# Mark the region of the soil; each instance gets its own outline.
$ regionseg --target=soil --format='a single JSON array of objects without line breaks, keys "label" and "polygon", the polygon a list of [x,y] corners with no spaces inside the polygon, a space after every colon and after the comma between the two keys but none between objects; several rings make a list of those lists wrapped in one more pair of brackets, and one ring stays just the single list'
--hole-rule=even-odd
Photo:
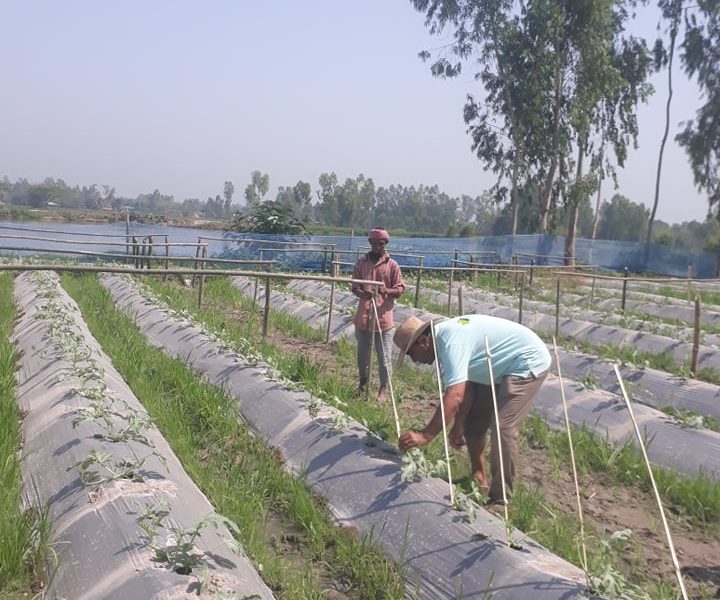
[{"label": "soil", "polygon": [[[583,475],[581,486],[584,495],[583,508],[586,528],[610,534],[628,527],[632,532],[632,544],[623,555],[626,573],[641,573],[650,580],[665,580],[672,586],[677,586],[675,571],[654,496],[639,489],[620,485],[602,474]],[[720,598],[720,542],[717,538],[717,526],[699,530],[665,509],[678,559],[688,592],[692,598],[709,597]],[[565,472],[550,461],[545,450],[532,448],[524,443],[516,479],[531,488],[535,486],[542,492],[548,503],[560,509],[563,514],[575,515],[577,505],[571,471]],[[310,359],[351,382],[355,379],[354,365],[339,365],[335,344],[315,343],[299,340],[275,331],[269,334],[269,342],[292,353],[301,352]],[[406,390],[406,396],[401,406],[402,418],[405,423],[425,423],[430,417],[438,404],[430,398],[423,398],[419,390]]]}]

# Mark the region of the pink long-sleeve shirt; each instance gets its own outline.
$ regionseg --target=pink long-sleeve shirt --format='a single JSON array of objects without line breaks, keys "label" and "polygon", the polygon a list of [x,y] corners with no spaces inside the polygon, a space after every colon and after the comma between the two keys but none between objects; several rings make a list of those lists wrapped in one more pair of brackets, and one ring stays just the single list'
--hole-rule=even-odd
[{"label": "pink long-sleeve shirt", "polygon": [[[405,291],[405,287],[400,268],[397,262],[391,258],[387,252],[383,253],[375,263],[370,258],[369,253],[359,258],[355,264],[352,277],[356,279],[382,281],[385,289],[377,294],[376,300],[380,329],[385,332],[394,326],[393,313],[394,301]],[[368,330],[371,326],[371,315],[373,311],[371,299],[360,298],[353,322],[359,330]],[[352,284],[351,290],[357,297],[364,287],[357,284]]]}]

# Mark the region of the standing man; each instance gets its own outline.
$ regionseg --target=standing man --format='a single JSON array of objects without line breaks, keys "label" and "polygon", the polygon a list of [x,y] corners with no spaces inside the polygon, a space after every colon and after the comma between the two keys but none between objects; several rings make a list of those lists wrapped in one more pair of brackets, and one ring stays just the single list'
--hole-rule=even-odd
[{"label": "standing man", "polygon": [[[447,424],[454,422],[449,435],[451,445],[458,448],[466,443],[473,473],[481,490],[488,495],[490,504],[502,503],[503,497],[491,385],[495,386],[498,407],[506,493],[510,497],[518,455],[517,441],[521,423],[527,415],[551,365],[551,357],[545,343],[527,327],[505,319],[483,315],[467,315],[446,320],[435,325],[435,339],[433,344],[430,323],[413,316],[407,318],[395,333],[394,342],[400,349],[399,365],[407,353],[414,362],[431,364],[436,360],[435,347],[441,370],[444,388],[443,402],[425,428],[418,432],[405,432],[400,436],[399,445],[402,451],[427,444],[442,430],[442,409]],[[491,427],[491,482],[489,486],[485,475],[484,452],[486,431]],[[485,347],[486,336],[492,360],[493,378],[491,383]]]},{"label": "standing man", "polygon": [[371,249],[367,254],[359,258],[354,267],[352,279],[381,281],[382,285],[378,286],[376,299],[378,322],[376,322],[372,304],[372,286],[352,284],[351,290],[360,300],[353,320],[357,342],[357,360],[359,376],[358,394],[366,394],[369,376],[371,336],[374,331],[374,343],[379,364],[380,382],[377,398],[377,402],[385,402],[386,389],[391,373],[391,344],[393,328],[393,313],[394,301],[404,292],[405,287],[398,263],[389,256],[385,249],[389,241],[389,233],[380,227],[369,230],[368,239]]}]

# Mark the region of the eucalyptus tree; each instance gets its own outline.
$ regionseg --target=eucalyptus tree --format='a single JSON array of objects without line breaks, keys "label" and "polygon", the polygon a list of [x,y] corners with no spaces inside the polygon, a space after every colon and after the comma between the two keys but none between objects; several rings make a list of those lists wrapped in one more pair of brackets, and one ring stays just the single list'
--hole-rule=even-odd
[{"label": "eucalyptus tree", "polygon": [[260,171],[256,170],[251,173],[251,182],[246,187],[244,192],[248,207],[252,207],[263,202],[265,196],[269,190],[270,184],[269,174],[262,174]]},{"label": "eucalyptus tree", "polygon": [[340,221],[334,224],[348,226],[354,228],[366,228],[373,213],[375,201],[375,185],[372,179],[361,174],[356,178],[347,178],[342,186],[336,189],[338,220]]},{"label": "eucalyptus tree", "polygon": [[229,217],[231,214],[231,207],[232,199],[234,192],[234,184],[230,181],[226,181],[224,184],[223,194],[224,198],[224,215],[222,216]]},{"label": "eucalyptus tree", "polygon": [[691,77],[695,77],[705,101],[696,114],[696,119],[687,122],[684,129],[676,138],[689,155],[695,183],[698,188],[707,192],[710,210],[715,209],[715,213],[720,220],[720,0],[696,0],[685,15],[686,32],[682,47],[683,51],[682,60],[685,71]]},{"label": "eucalyptus tree", "polygon": [[[629,7],[635,3],[631,0],[595,0],[589,3],[566,2],[565,29],[570,50],[569,55],[572,77],[569,82],[567,100],[568,121],[576,154],[574,165],[575,173],[573,181],[568,185],[565,200],[569,207],[568,225],[565,242],[566,264],[574,264],[575,244],[579,207],[597,188],[601,156],[605,167],[615,174],[606,147],[612,150],[617,164],[623,166],[630,144],[636,145],[638,131],[636,113],[638,103],[646,100],[653,88],[646,82],[650,72],[651,61],[645,41],[623,35]],[[602,134],[602,144],[593,143],[599,134]],[[587,158],[590,164],[586,173],[584,163]]]},{"label": "eucalyptus tree", "polygon": [[655,69],[667,68],[667,96],[665,108],[665,121],[663,134],[660,145],[657,164],[653,205],[648,220],[645,239],[644,262],[646,267],[649,259],[649,253],[656,213],[659,202],[660,192],[660,184],[662,171],[664,152],[670,129],[670,122],[671,106],[673,95],[673,75],[672,71],[675,53],[676,41],[681,23],[682,11],[682,0],[659,0],[658,5],[661,10],[663,18],[668,23],[666,32],[669,37],[667,50],[659,38],[656,43],[654,51],[655,57]]},{"label": "eucalyptus tree", "polygon": [[318,200],[317,211],[318,219],[322,222],[329,225],[336,225],[339,223],[338,214],[338,204],[337,199],[338,181],[336,173],[322,173],[319,178],[319,189],[317,190]]},{"label": "eucalyptus tree", "polygon": [[[431,66],[432,75],[443,78],[456,77],[462,72],[463,62],[471,58],[477,61],[477,70],[473,77],[483,83],[486,93],[483,101],[479,101],[469,94],[463,113],[472,141],[472,150],[485,166],[499,176],[494,190],[502,197],[507,190],[501,183],[508,180],[512,213],[512,234],[517,230],[518,190],[520,179],[525,176],[525,145],[528,115],[536,106],[530,84],[532,71],[528,69],[529,60],[517,60],[518,54],[524,48],[520,17],[512,14],[514,0],[411,0],[416,10],[425,14],[427,26],[432,34],[438,34],[448,27],[453,28],[453,42],[447,46],[450,53],[437,56]],[[427,50],[419,54],[424,61],[432,57]]]}]

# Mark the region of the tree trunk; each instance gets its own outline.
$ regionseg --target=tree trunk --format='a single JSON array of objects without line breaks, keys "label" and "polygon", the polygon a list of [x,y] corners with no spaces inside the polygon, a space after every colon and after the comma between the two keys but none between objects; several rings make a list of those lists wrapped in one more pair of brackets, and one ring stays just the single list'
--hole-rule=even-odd
[{"label": "tree trunk", "polygon": [[570,198],[571,208],[569,216],[568,227],[565,242],[565,265],[571,266],[575,266],[575,243],[580,199],[579,192],[582,176],[585,142],[585,137],[583,134],[578,141],[578,160],[577,164],[576,177],[573,190]]},{"label": "tree trunk", "polygon": [[551,138],[553,141],[554,150],[548,172],[542,187],[539,205],[540,229],[540,234],[546,234],[548,229],[549,215],[551,209],[552,187],[559,160],[557,144],[557,138],[560,127],[561,119],[562,97],[563,68],[558,68],[555,75],[555,101],[553,109],[553,126],[551,132]]},{"label": "tree trunk", "polygon": [[594,213],[593,221],[592,234],[591,239],[594,240],[596,239],[597,230],[599,219],[599,210],[601,195],[601,190],[603,178],[600,176],[598,184],[598,190],[596,200],[596,205]]},{"label": "tree trunk", "polygon": [[668,96],[666,105],[665,126],[658,157],[656,177],[654,201],[652,210],[649,218],[644,253],[644,269],[647,270],[649,259],[650,246],[652,239],[652,231],[657,208],[659,201],[660,183],[664,150],[669,133],[670,123],[670,110],[673,93],[672,82],[672,70],[675,42],[678,28],[674,25],[671,29],[671,42],[668,61]]},{"label": "tree trunk", "polygon": [[512,223],[512,234],[514,237],[517,233],[518,209],[519,202],[518,199],[518,188],[517,183],[520,164],[522,160],[522,155],[518,148],[517,144],[515,149],[516,149],[513,169],[511,189],[511,201]]}]

